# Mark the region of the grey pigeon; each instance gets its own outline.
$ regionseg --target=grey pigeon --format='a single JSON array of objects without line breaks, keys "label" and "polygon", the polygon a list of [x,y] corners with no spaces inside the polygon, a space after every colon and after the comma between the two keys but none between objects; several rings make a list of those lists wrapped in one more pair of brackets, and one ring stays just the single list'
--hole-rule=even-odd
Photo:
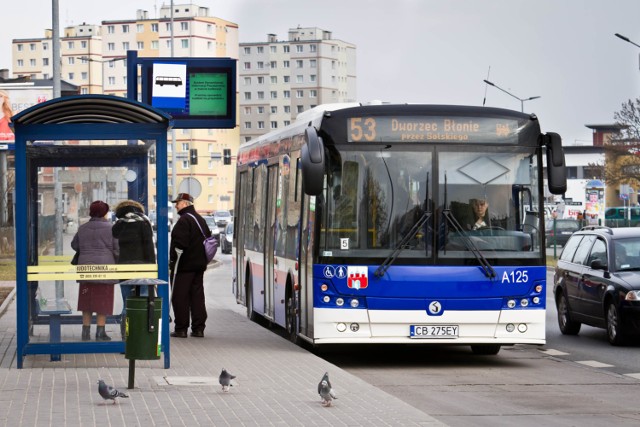
[{"label": "grey pigeon", "polygon": [[223,368],[219,377],[219,382],[222,386],[222,391],[224,392],[228,392],[230,387],[231,385],[232,387],[231,380],[236,378],[237,377],[231,374]]},{"label": "grey pigeon", "polygon": [[326,372],[318,385],[318,392],[321,398],[321,402],[323,406],[327,407],[332,405],[332,400],[338,398],[332,388],[331,384],[329,380],[328,372]]},{"label": "grey pigeon", "polygon": [[128,398],[129,396],[125,393],[118,390],[108,385],[101,379],[98,382],[98,390],[101,397],[105,400],[112,400],[115,405],[116,403],[116,398],[119,397]]}]

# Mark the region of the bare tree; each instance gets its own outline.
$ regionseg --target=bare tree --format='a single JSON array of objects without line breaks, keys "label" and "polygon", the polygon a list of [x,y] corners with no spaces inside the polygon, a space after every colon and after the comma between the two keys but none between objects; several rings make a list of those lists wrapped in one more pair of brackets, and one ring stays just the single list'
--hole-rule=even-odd
[{"label": "bare tree", "polygon": [[640,98],[623,103],[620,111],[614,113],[614,118],[621,129],[619,133],[612,136],[608,144],[604,145],[606,162],[605,163],[605,179],[608,186],[616,187],[622,184],[627,184],[636,189],[640,189]]}]

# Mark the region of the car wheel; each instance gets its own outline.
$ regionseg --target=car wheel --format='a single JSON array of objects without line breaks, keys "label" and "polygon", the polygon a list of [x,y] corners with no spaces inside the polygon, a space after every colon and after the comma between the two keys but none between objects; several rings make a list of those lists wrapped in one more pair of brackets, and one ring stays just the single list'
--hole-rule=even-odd
[{"label": "car wheel", "polygon": [[496,344],[484,344],[480,345],[471,345],[471,349],[474,355],[497,355],[500,350],[501,346]]},{"label": "car wheel", "polygon": [[559,328],[562,334],[567,335],[577,335],[579,332],[581,327],[581,323],[572,320],[569,307],[565,296],[562,291],[559,295],[557,303],[557,310],[558,322]]},{"label": "car wheel", "polygon": [[607,313],[607,334],[608,340],[610,344],[616,346],[621,345],[625,343],[625,337],[622,328],[622,320],[620,317],[619,312],[616,306],[613,302],[609,302],[606,313]]}]

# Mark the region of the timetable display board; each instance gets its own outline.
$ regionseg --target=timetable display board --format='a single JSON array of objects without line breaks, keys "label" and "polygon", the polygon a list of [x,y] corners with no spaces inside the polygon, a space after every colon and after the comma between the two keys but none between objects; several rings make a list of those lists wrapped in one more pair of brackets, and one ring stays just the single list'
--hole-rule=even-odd
[{"label": "timetable display board", "polygon": [[236,60],[229,58],[146,58],[139,61],[142,67],[142,102],[169,113],[174,119],[174,128],[234,128],[236,124]]}]

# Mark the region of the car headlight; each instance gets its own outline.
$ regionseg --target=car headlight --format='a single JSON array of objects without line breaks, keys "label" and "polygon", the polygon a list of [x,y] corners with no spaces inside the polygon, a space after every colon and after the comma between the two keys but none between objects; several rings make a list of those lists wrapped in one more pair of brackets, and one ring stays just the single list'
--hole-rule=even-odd
[{"label": "car headlight", "polygon": [[625,300],[630,301],[640,301],[640,291],[636,290],[637,291],[631,291],[627,292],[626,297],[625,295]]}]

